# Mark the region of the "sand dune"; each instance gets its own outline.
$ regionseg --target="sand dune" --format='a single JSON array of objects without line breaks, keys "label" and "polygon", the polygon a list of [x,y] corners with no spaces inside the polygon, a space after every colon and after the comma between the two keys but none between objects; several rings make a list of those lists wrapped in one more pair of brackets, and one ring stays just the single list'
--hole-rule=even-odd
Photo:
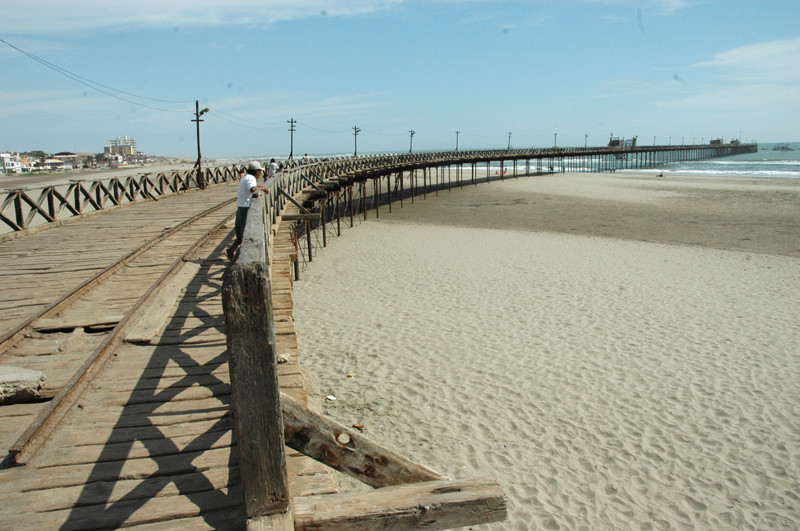
[{"label": "sand dune", "polygon": [[[653,243],[659,234],[636,229],[635,204],[672,212],[677,231],[698,208],[687,188],[627,177],[566,175],[484,184],[470,190],[446,193],[361,224],[328,244],[295,285],[297,327],[304,364],[319,377],[322,394],[337,397],[325,403],[326,412],[346,424],[364,424],[367,436],[453,478],[495,475],[509,495],[509,519],[484,529],[793,528],[800,526],[800,414],[796,405],[800,390],[800,259],[763,253],[763,241],[754,252],[731,251],[725,238],[706,235],[715,245]],[[795,206],[799,190],[792,184],[764,183],[752,191],[739,189],[747,183],[714,181],[698,188],[700,194],[728,194],[728,211],[720,197],[711,202],[722,220],[748,217],[737,205],[739,194],[794,194]],[[593,235],[594,219],[613,216],[616,209],[630,216],[619,238]],[[550,231],[529,211],[539,201],[554,213]],[[576,203],[586,199],[597,212],[583,216]],[[798,224],[798,214],[783,221]],[[570,218],[575,227],[560,228]]]}]

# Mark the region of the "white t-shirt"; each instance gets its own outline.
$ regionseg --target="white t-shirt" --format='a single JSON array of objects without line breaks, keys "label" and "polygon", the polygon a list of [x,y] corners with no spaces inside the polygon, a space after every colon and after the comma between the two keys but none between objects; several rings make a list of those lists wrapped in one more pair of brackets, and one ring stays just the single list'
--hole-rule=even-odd
[{"label": "white t-shirt", "polygon": [[250,174],[244,174],[240,181],[237,196],[237,207],[245,207],[249,208],[251,205],[251,198],[252,196],[251,189],[257,186],[257,182],[256,177]]},{"label": "white t-shirt", "polygon": [[267,174],[269,178],[271,178],[275,176],[277,171],[277,164],[271,161],[268,165],[267,170]]}]

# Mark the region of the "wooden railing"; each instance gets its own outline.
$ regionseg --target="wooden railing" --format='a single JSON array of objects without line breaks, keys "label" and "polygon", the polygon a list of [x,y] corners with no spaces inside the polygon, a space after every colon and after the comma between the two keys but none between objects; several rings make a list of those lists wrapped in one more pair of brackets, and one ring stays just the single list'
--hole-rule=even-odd
[{"label": "wooden railing", "polygon": [[[518,161],[535,161],[537,173],[576,171],[603,171],[620,168],[644,168],[673,163],[707,159],[757,151],[756,144],[588,147],[584,148],[544,148],[431,152],[317,158],[306,161],[297,159],[284,162],[278,185],[291,197],[311,182],[316,183],[332,178],[373,179],[391,174],[437,167],[467,166],[473,169],[484,163],[488,171],[492,163],[512,162],[515,173]],[[0,207],[0,220],[6,232],[23,231],[37,225],[54,223],[64,219],[144,200],[156,200],[166,195],[198,189],[198,176],[195,170],[154,174],[144,174],[127,178],[90,181],[75,180],[67,184],[35,189],[15,188],[5,190]],[[239,178],[234,165],[204,170],[205,186],[233,181]],[[268,212],[274,217],[286,200],[286,195],[270,195]]]},{"label": "wooden railing", "polygon": [[[148,173],[122,178],[114,178],[95,180],[73,180],[68,183],[38,188],[12,188],[4,190],[0,211],[0,219],[3,223],[6,232],[23,231],[35,226],[53,223],[69,218],[145,200],[157,200],[165,196],[198,188],[196,170],[163,172],[154,174]],[[206,185],[228,182],[238,179],[235,166],[203,169]]]}]

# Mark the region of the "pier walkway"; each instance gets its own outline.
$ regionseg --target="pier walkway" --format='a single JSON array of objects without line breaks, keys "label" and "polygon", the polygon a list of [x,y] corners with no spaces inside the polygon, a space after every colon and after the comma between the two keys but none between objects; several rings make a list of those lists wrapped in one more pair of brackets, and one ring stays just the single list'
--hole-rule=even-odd
[{"label": "pier walkway", "polygon": [[[0,269],[3,283],[0,333],[5,334],[102,270],[109,267],[148,240],[225,200],[213,222],[228,221],[197,249],[147,313],[156,313],[155,307],[167,306],[159,321],[143,325],[155,329],[148,333],[131,331],[58,424],[24,465],[0,469],[0,528],[103,529],[146,524],[149,529],[168,528],[219,529],[244,527],[237,456],[233,449],[225,333],[220,290],[228,262],[223,253],[230,236],[237,182],[185,195],[175,195],[156,202],[144,203],[0,243]],[[0,355],[0,364],[44,369],[48,377],[45,390],[56,396],[91,352],[91,337],[114,325],[125,312],[124,293],[118,292],[94,313],[84,308],[80,316],[48,318],[63,321],[53,328],[35,327],[25,333],[52,341],[18,342]],[[287,318],[291,277],[287,266],[284,276],[276,272],[273,280],[279,351],[288,361],[280,365],[281,390],[304,404],[308,401],[302,383],[291,319]],[[332,473],[322,465],[293,451],[286,463],[294,496],[335,492]],[[7,452],[50,402],[41,402],[0,406],[0,441]],[[138,267],[137,275],[158,265]]]}]

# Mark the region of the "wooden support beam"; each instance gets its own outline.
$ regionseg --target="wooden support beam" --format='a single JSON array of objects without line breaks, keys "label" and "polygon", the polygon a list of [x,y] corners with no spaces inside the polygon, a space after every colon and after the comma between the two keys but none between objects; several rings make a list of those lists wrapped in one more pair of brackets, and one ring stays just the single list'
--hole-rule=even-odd
[{"label": "wooden support beam", "polygon": [[284,197],[290,202],[296,206],[302,213],[309,214],[311,213],[299,202],[293,197],[281,188],[276,186],[277,192],[278,190],[279,195]]},{"label": "wooden support beam", "polygon": [[285,214],[281,216],[281,220],[286,221],[316,221],[321,219],[321,213],[312,213],[308,214]]},{"label": "wooden support beam", "polygon": [[325,530],[370,531],[386,529],[421,529],[430,530],[460,527],[505,520],[507,513],[507,500],[501,487],[492,479],[425,482],[387,487],[364,493],[333,494],[293,498],[295,530]]},{"label": "wooden support beam", "polygon": [[276,341],[272,314],[269,276],[264,261],[244,264],[238,263],[231,266],[226,272],[222,290],[231,383],[231,398],[234,415],[240,460],[245,508],[253,529],[264,528],[264,517],[286,514],[290,509],[290,499],[282,430],[274,428],[282,424],[276,353]]},{"label": "wooden support beam", "polygon": [[282,392],[281,401],[284,426],[284,439],[286,445],[335,469],[351,476],[371,486],[376,487],[446,479],[443,475],[408,459],[371,441],[359,433],[309,409]]}]

